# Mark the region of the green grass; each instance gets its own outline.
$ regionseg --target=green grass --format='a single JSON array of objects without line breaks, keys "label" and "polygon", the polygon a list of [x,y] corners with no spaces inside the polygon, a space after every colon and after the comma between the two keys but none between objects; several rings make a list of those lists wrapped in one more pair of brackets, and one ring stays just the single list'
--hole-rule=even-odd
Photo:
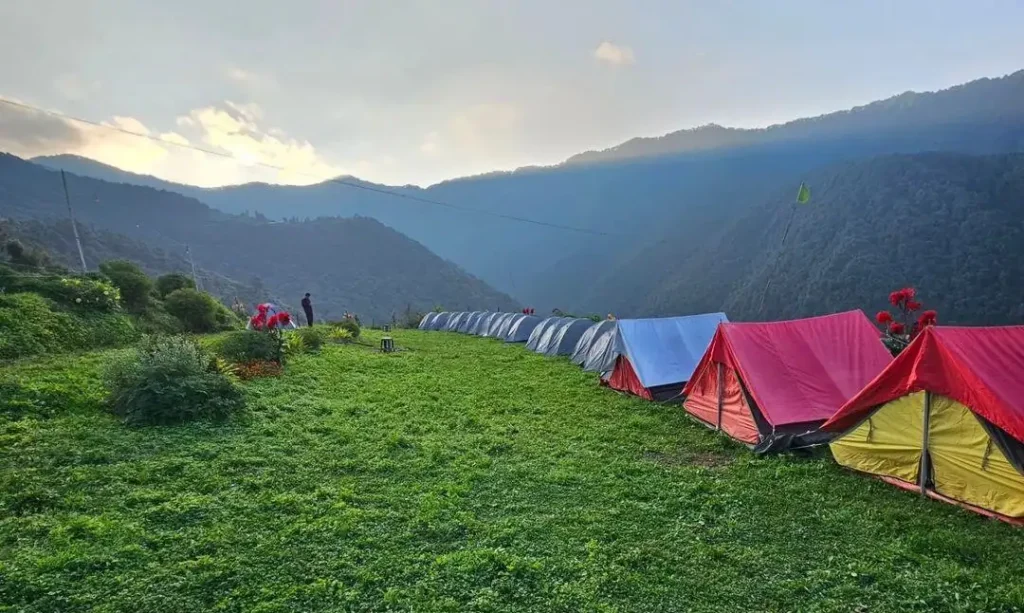
[{"label": "green grass", "polygon": [[611,393],[566,361],[547,359],[491,340],[446,334],[399,331],[394,336],[405,351],[387,356],[360,346],[334,346],[290,362],[285,377],[249,383],[250,412],[229,424],[129,429],[105,413],[96,374],[104,354],[17,364],[0,373],[0,389],[20,395],[0,418],[0,610],[5,611],[812,611],[1007,611],[1024,608],[1024,531],[841,470],[827,456],[758,458],[689,420],[678,407],[659,406]]}]

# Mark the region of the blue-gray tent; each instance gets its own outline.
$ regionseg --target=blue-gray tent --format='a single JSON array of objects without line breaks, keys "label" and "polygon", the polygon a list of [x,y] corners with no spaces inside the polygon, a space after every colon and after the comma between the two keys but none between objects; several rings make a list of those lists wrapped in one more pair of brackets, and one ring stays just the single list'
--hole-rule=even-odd
[{"label": "blue-gray tent", "polygon": [[501,313],[496,318],[492,319],[487,330],[484,335],[488,337],[496,337],[498,330],[503,322],[515,315],[511,313]]},{"label": "blue-gray tent", "polygon": [[448,322],[452,315],[449,311],[440,313],[432,320],[428,329],[434,331],[445,330]]},{"label": "blue-gray tent", "polygon": [[557,321],[546,327],[538,340],[534,351],[541,354],[547,354],[557,333],[564,327],[576,320],[574,318],[562,317]]},{"label": "blue-gray tent", "polygon": [[469,333],[473,335],[483,335],[484,331],[488,328],[492,319],[498,315],[498,313],[490,312],[486,312],[481,315],[471,327]]},{"label": "blue-gray tent", "polygon": [[450,318],[447,325],[445,329],[446,331],[453,332],[457,331],[458,327],[464,318],[470,314],[466,312],[457,312]]},{"label": "blue-gray tent", "polygon": [[537,346],[547,329],[563,320],[565,318],[554,316],[543,319],[543,320],[534,328],[527,342],[526,348],[532,351],[537,351]]},{"label": "blue-gray tent", "polygon": [[514,313],[511,317],[504,319],[496,332],[495,337],[501,340],[505,340],[510,330],[521,318],[525,317],[525,315],[520,313]]},{"label": "blue-gray tent", "polygon": [[544,354],[550,357],[565,355],[571,355],[581,336],[588,330],[598,325],[590,319],[574,319],[562,326],[553,334],[550,342]]},{"label": "blue-gray tent", "polygon": [[467,317],[463,318],[458,327],[457,331],[461,333],[468,333],[468,331],[474,322],[481,316],[482,312],[471,312]]},{"label": "blue-gray tent", "polygon": [[541,318],[535,316],[527,315],[522,318],[517,320],[511,327],[505,337],[505,342],[515,343],[520,342],[527,342],[535,328],[542,322]]},{"label": "blue-gray tent", "polygon": [[603,377],[611,388],[635,394],[645,398],[662,401],[679,397],[685,384],[689,380],[712,340],[719,324],[728,320],[724,313],[706,314],[667,318],[618,320],[614,337],[614,367]]},{"label": "blue-gray tent", "polygon": [[586,368],[586,360],[592,346],[602,337],[613,332],[615,328],[615,320],[605,320],[588,329],[584,333],[580,338],[571,356],[571,360],[575,363]]},{"label": "blue-gray tent", "polygon": [[418,330],[428,330],[431,322],[438,314],[434,312],[425,314],[418,326]]}]

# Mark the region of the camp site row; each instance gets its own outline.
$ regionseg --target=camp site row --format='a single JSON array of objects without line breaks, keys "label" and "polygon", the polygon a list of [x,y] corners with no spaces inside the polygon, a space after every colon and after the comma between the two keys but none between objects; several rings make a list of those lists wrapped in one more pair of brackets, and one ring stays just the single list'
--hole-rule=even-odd
[{"label": "camp site row", "polygon": [[678,403],[696,420],[762,453],[829,445],[834,458],[843,466],[878,477],[893,485],[1013,523],[1024,524],[1024,327],[927,327],[895,360],[880,341],[880,332],[860,310],[823,316],[778,322],[731,323],[723,313],[647,319],[625,319],[605,321],[486,312],[428,314],[419,328],[490,336],[508,343],[525,343],[528,349],[549,356],[566,356],[612,389],[658,402]]}]

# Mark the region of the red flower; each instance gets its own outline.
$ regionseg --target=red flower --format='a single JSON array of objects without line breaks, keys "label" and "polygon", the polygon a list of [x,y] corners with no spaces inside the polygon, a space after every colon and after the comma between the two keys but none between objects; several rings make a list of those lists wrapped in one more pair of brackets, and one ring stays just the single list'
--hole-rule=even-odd
[{"label": "red flower", "polygon": [[889,325],[889,333],[895,335],[900,335],[905,332],[905,328],[904,324],[898,322],[894,322]]},{"label": "red flower", "polygon": [[895,291],[890,294],[889,299],[890,304],[894,306],[899,306],[903,299],[902,291]]},{"label": "red flower", "polygon": [[916,290],[912,287],[908,287],[901,290],[904,296],[909,300],[910,300],[916,297]]},{"label": "red flower", "polygon": [[919,310],[922,306],[921,302],[911,299],[906,302],[906,309],[911,312]]},{"label": "red flower", "polygon": [[937,322],[937,312],[933,310],[927,310],[922,313],[917,322],[920,328],[935,325]]},{"label": "red flower", "polygon": [[876,319],[877,323],[884,325],[893,321],[892,315],[887,311],[879,311],[876,315]]},{"label": "red flower", "polygon": [[290,314],[285,311],[278,314],[278,320],[280,325],[285,326],[290,324]]}]

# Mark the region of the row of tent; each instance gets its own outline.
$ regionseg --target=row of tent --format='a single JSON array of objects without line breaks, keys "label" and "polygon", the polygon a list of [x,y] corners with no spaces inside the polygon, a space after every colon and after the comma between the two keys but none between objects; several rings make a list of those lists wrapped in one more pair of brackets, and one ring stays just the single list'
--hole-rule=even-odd
[{"label": "row of tent", "polygon": [[986,328],[928,327],[894,360],[881,342],[878,330],[860,310],[782,322],[735,323],[721,313],[664,318],[601,321],[504,313],[443,313],[426,315],[419,328],[490,336],[550,356],[566,356],[588,371],[597,372],[603,385],[650,400],[679,403],[695,419],[763,453],[828,444],[839,464],[879,477],[894,485],[1012,522],[1024,524],[1024,326]]}]

